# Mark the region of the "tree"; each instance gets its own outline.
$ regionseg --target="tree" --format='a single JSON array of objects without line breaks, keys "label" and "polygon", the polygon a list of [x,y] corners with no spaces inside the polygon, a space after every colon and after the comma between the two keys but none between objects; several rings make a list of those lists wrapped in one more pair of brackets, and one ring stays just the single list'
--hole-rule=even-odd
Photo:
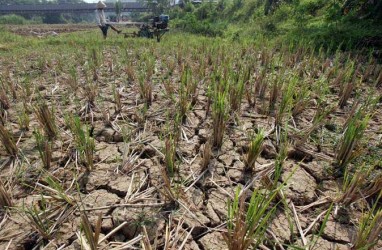
[{"label": "tree", "polygon": [[267,15],[273,12],[273,11],[276,7],[279,2],[279,0],[266,0],[264,8],[264,14]]},{"label": "tree", "polygon": [[55,24],[66,23],[66,22],[63,17],[62,14],[56,13],[46,13],[48,14],[44,14],[43,19],[43,23],[48,24]]},{"label": "tree", "polygon": [[146,4],[152,11],[154,15],[158,15],[162,14],[169,8],[170,4],[170,0],[151,0],[143,1],[141,0],[141,2]]},{"label": "tree", "polygon": [[363,0],[346,0],[342,6],[342,13],[345,15],[352,11],[354,11],[360,16],[363,18],[380,19],[381,19],[382,15],[382,1],[378,0],[371,0],[367,1]]},{"label": "tree", "polygon": [[121,1],[119,0],[117,0],[115,4],[115,11],[117,18],[117,22],[119,22],[121,18],[122,8],[123,10],[123,5]]}]

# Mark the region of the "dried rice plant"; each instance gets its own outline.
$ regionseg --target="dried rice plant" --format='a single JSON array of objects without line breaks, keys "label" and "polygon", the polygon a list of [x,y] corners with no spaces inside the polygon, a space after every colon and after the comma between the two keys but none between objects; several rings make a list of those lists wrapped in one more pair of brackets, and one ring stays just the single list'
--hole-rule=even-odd
[{"label": "dried rice plant", "polygon": [[353,151],[356,147],[359,142],[362,138],[365,130],[371,117],[369,115],[363,116],[360,109],[353,117],[349,122],[341,138],[337,148],[336,157],[336,164],[339,168],[339,172],[343,173],[347,164],[353,159],[356,154]]},{"label": "dried rice plant", "polygon": [[284,85],[282,90],[283,92],[281,99],[276,115],[275,122],[275,126],[282,126],[283,119],[286,113],[289,112],[292,106],[293,102],[293,97],[298,79],[297,78],[293,78],[289,80],[289,82]]},{"label": "dried rice plant", "polygon": [[136,78],[135,70],[133,65],[134,64],[130,63],[125,67],[125,73],[126,71],[128,83],[130,83],[130,84],[134,82]]},{"label": "dried rice plant", "polygon": [[382,86],[382,69],[381,67],[378,77],[376,78],[375,85],[375,86],[380,87]]},{"label": "dried rice plant", "polygon": [[245,165],[246,169],[254,171],[255,169],[255,165],[256,161],[262,150],[262,147],[264,139],[264,133],[261,129],[258,134],[255,135],[257,136],[251,135],[250,137],[249,150],[245,161]]},{"label": "dried rice plant", "polygon": [[89,135],[89,132],[87,126],[83,127],[79,118],[77,117],[69,117],[71,118],[67,118],[67,120],[68,126],[73,134],[75,143],[76,149],[79,154],[82,161],[88,171],[92,171],[94,164],[94,160],[93,158],[95,147],[94,139]]},{"label": "dried rice plant", "polygon": [[238,187],[233,201],[228,201],[228,213],[227,232],[222,233],[229,250],[245,250],[251,248],[257,249],[255,248],[260,245],[264,239],[265,232],[268,226],[270,219],[276,210],[276,206],[271,206],[271,202],[275,199],[277,192],[273,192],[263,193],[258,190],[254,190],[248,205],[245,204],[245,196],[243,195],[239,196],[240,190]]},{"label": "dried rice plant", "polygon": [[213,131],[213,146],[219,148],[221,147],[223,143],[223,139],[226,126],[226,122],[228,117],[228,112],[226,92],[223,92],[215,91],[215,94],[212,106]]},{"label": "dried rice plant", "polygon": [[2,210],[8,207],[12,207],[13,205],[12,197],[12,193],[7,189],[1,180],[0,181],[0,209],[2,209]]},{"label": "dried rice plant", "polygon": [[231,76],[229,78],[231,82],[230,81],[229,88],[230,113],[240,111],[243,96],[244,92],[245,80],[241,77],[241,73],[235,73],[231,72]]},{"label": "dried rice plant", "polygon": [[339,203],[344,206],[347,206],[357,201],[358,200],[363,198],[362,190],[362,186],[364,185],[369,174],[369,172],[362,169],[358,169],[353,175],[348,171],[346,171],[344,175],[344,179],[342,187],[342,193],[337,199],[336,197],[336,202]]},{"label": "dried rice plant", "polygon": [[185,228],[184,230],[185,224],[185,220],[181,219],[177,221],[170,214],[168,223],[166,223],[164,242],[163,244],[158,244],[158,233],[154,241],[154,245],[151,245],[150,238],[148,234],[145,226],[142,226],[143,236],[141,241],[141,245],[143,250],[157,250],[161,249],[166,250],[173,250],[177,249],[178,250],[187,249],[186,244],[189,239],[194,228],[193,226],[188,232]]},{"label": "dried rice plant", "polygon": [[45,169],[49,169],[51,165],[52,157],[52,142],[49,141],[48,138],[47,138],[40,133],[41,132],[37,130],[33,132],[35,133],[34,134],[36,142],[37,150],[38,150]]},{"label": "dried rice plant", "polygon": [[34,111],[36,116],[46,135],[48,136],[49,140],[56,138],[57,134],[57,129],[55,121],[55,117],[53,113],[53,108],[49,111],[48,105],[44,102],[42,102],[34,107]]},{"label": "dried rice plant", "polygon": [[87,113],[92,112],[92,110],[95,106],[96,97],[98,96],[98,84],[95,82],[89,82],[84,86],[84,90],[83,91],[85,96],[86,102],[86,104],[84,108],[86,114]]},{"label": "dried rice plant", "polygon": [[83,232],[77,232],[77,237],[79,238],[81,246],[85,249],[96,250],[98,250],[99,241],[99,237],[101,232],[102,214],[100,213],[97,220],[94,234],[93,231],[92,226],[87,216],[84,211],[81,211],[81,231]]},{"label": "dried rice plant", "polygon": [[122,110],[121,94],[119,88],[118,90],[114,84],[113,86],[113,90],[115,105],[115,111],[116,113],[120,113]]},{"label": "dried rice plant", "polygon": [[[352,250],[365,249],[365,250],[370,249],[374,249],[375,246],[380,238],[382,231],[382,209],[377,207],[378,202],[375,203],[371,210],[363,214],[359,222],[357,233],[356,237],[353,239],[353,243]],[[381,192],[378,199],[378,201],[381,196]]]},{"label": "dried rice plant", "polygon": [[6,92],[3,85],[0,88],[0,108],[4,109],[5,110],[9,109],[10,107],[10,102]]},{"label": "dried rice plant", "polygon": [[7,130],[4,126],[0,124],[0,140],[2,143],[6,151],[9,155],[13,157],[17,157],[18,153],[18,148],[15,142],[14,141],[13,137]]},{"label": "dried rice plant", "polygon": [[[355,89],[356,85],[354,82],[355,81],[352,81],[344,85],[346,86],[343,86],[343,91],[341,93],[339,102],[339,106],[340,108],[344,108],[346,106],[347,102],[350,97],[353,90]],[[362,77],[361,80],[362,82]]]},{"label": "dried rice plant", "polygon": [[164,153],[165,157],[165,161],[167,169],[168,172],[171,177],[173,177],[176,170],[175,162],[176,154],[176,142],[175,140],[171,135],[169,139],[168,137],[165,141],[165,148]]},{"label": "dried rice plant", "polygon": [[183,71],[181,78],[180,84],[178,90],[178,95],[179,99],[178,103],[179,111],[180,118],[183,124],[185,122],[187,117],[187,113],[191,106],[189,92],[188,88],[190,88],[189,85],[191,85],[191,81],[192,81],[191,77],[191,73],[188,67]]},{"label": "dried rice plant", "polygon": [[202,161],[201,162],[201,172],[205,171],[208,167],[212,153],[211,144],[210,140],[209,138],[205,144],[204,143],[203,150],[201,152]]},{"label": "dried rice plant", "polygon": [[68,78],[67,82],[70,87],[72,91],[77,91],[78,87],[78,77],[77,70],[75,66],[72,66],[69,71],[69,80]]},{"label": "dried rice plant", "polygon": [[23,104],[23,109],[18,112],[18,123],[20,130],[25,131],[29,131],[29,127],[30,121],[29,115],[27,110],[25,102]]},{"label": "dried rice plant", "polygon": [[138,78],[139,82],[139,91],[141,98],[145,100],[147,107],[150,107],[151,104],[153,99],[153,93],[152,95],[153,90],[153,86],[151,80],[146,77],[143,73],[141,73]]},{"label": "dried rice plant", "polygon": [[280,85],[277,80],[272,84],[272,86],[270,91],[270,95],[268,109],[268,113],[271,114],[274,110],[279,94],[280,89]]},{"label": "dried rice plant", "polygon": [[167,200],[173,204],[177,204],[177,197],[173,190],[171,183],[171,180],[167,172],[166,168],[162,167],[160,168],[161,172],[161,176],[163,180],[163,190],[158,189],[158,190]]}]

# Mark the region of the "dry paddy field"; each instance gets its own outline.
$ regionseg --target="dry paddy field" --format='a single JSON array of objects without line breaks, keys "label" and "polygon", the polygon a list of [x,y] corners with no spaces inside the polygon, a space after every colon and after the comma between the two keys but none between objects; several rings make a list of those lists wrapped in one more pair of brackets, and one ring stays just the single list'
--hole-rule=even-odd
[{"label": "dry paddy field", "polygon": [[[104,41],[99,30],[88,27],[11,27],[0,30],[0,249],[232,249],[381,249],[382,212],[380,199],[382,184],[382,66],[372,56],[348,52],[327,53],[324,49],[314,50],[308,46],[263,45],[268,41],[241,43],[182,34],[168,34],[160,43],[143,39],[125,39],[113,33]],[[55,32],[54,36],[29,37],[30,31]]]}]

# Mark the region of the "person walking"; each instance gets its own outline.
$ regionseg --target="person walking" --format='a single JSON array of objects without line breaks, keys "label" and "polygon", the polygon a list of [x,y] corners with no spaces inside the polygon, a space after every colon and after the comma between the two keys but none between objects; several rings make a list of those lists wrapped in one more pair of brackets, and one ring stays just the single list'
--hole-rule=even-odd
[{"label": "person walking", "polygon": [[102,1],[99,1],[97,4],[96,17],[98,26],[99,26],[103,34],[104,39],[108,38],[107,37],[107,34],[109,27],[113,30],[119,34],[120,32],[121,34],[121,30],[116,29],[115,27],[110,24],[106,22],[106,20],[104,12],[104,8],[106,8],[106,4]]}]

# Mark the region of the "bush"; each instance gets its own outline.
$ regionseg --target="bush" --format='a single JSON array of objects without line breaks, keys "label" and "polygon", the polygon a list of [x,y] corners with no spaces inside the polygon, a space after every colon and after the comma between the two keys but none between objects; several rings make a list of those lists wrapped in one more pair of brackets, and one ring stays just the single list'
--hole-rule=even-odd
[{"label": "bush", "polygon": [[304,2],[300,4],[300,11],[307,13],[312,16],[316,16],[318,11],[324,7],[325,7],[325,1],[323,0],[311,0]]},{"label": "bush", "polygon": [[196,17],[200,20],[203,20],[209,18],[211,14],[211,6],[209,4],[203,3],[200,7],[196,9],[194,13],[195,13]]},{"label": "bush", "polygon": [[10,15],[0,16],[0,24],[26,24],[27,22],[27,21],[24,17],[13,14]]},{"label": "bush", "polygon": [[230,10],[228,14],[231,16],[231,20],[236,21],[238,21],[249,22],[247,21],[253,19],[254,14],[256,11],[260,6],[258,1],[245,1],[242,7],[236,10]]},{"label": "bush", "polygon": [[201,34],[207,36],[214,37],[218,36],[222,36],[227,26],[226,23],[218,22],[211,22],[207,20],[202,20],[204,21],[197,20],[197,19],[195,15],[190,13],[187,13],[182,19],[175,21],[174,22],[174,27],[177,28],[181,29],[186,32],[197,34]]}]

